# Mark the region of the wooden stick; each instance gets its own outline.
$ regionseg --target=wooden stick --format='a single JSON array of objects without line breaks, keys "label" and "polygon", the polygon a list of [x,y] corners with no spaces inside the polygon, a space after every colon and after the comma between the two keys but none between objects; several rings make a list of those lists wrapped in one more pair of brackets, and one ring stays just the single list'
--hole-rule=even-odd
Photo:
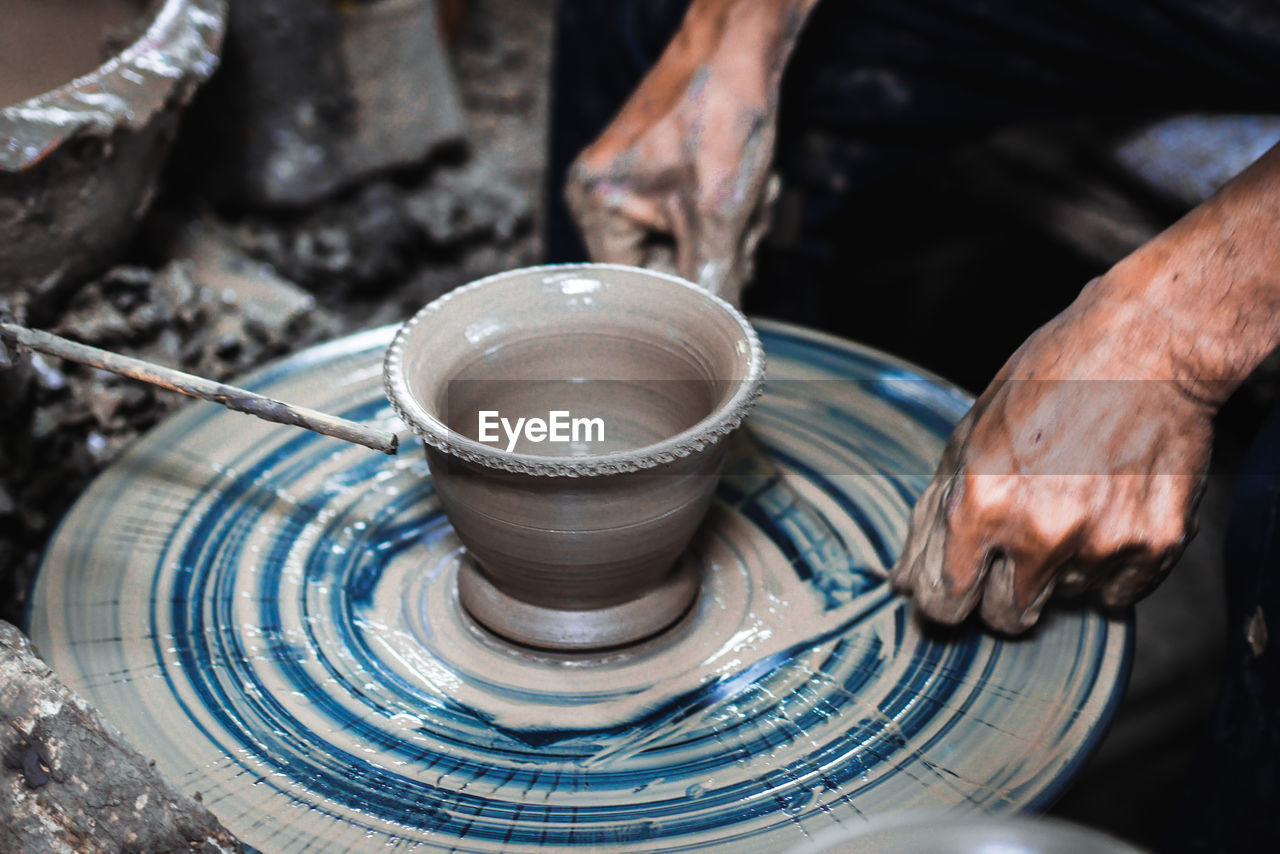
[{"label": "wooden stick", "polygon": [[372,429],[354,422],[307,408],[290,405],[256,393],[153,363],[85,345],[48,333],[0,321],[0,337],[25,347],[198,398],[221,404],[233,410],[246,413],[267,421],[297,426],[393,455],[398,452],[398,439],[395,434]]}]

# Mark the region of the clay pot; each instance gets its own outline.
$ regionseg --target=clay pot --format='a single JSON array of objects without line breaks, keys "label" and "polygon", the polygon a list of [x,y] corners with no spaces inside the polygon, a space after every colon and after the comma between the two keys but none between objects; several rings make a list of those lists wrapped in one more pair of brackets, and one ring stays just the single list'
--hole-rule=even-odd
[{"label": "clay pot", "polygon": [[[13,104],[0,103],[0,293],[34,286],[51,287],[86,277],[111,262],[130,239],[153,194],[155,182],[176,129],[181,109],[216,66],[226,13],[225,0],[169,0],[148,4],[131,0],[94,0],[82,3],[60,0],[46,4],[28,3],[23,15],[37,16],[30,29],[43,35],[17,45],[31,50],[30,57],[10,53],[0,72],[8,75],[0,89],[5,99],[26,98]],[[125,46],[102,63],[99,48],[123,35]],[[42,93],[29,91],[57,77],[50,68],[62,70],[61,85]]]},{"label": "clay pot", "polygon": [[[700,582],[693,570],[673,568],[709,506],[722,465],[726,437],[738,427],[762,389],[765,363],[759,341],[746,319],[728,303],[679,278],[628,267],[586,264],[529,268],[493,276],[455,290],[427,306],[401,328],[387,353],[384,376],[390,403],[424,442],[435,488],[446,513],[470,557],[458,574],[462,606],[482,625],[511,640],[542,648],[577,649],[619,646],[651,636],[677,621],[697,597]],[[511,436],[518,417],[548,422],[540,440],[536,427]],[[492,426],[496,417],[507,418],[508,427],[485,431],[482,417]]]}]

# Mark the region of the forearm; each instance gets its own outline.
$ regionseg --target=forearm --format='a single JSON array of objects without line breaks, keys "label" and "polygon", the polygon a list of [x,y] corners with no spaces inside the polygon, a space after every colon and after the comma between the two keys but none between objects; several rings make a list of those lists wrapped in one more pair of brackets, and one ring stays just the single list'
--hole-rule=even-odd
[{"label": "forearm", "polygon": [[630,146],[654,122],[673,111],[689,91],[697,76],[710,74],[709,68],[715,63],[720,83],[728,82],[744,101],[767,103],[774,100],[783,69],[804,24],[818,0],[693,0],[676,35],[610,126],[610,133],[588,152],[588,166],[602,164]]},{"label": "forearm", "polygon": [[728,31],[745,38],[735,45],[744,50],[760,50],[760,56],[770,65],[781,67],[794,44],[808,15],[817,4],[817,0],[693,0],[681,25],[668,50],[673,55],[705,58],[715,51]]},{"label": "forearm", "polygon": [[1117,265],[1097,283],[1098,296],[1130,319],[1141,348],[1193,397],[1216,408],[1280,342],[1280,144],[1208,200]]}]

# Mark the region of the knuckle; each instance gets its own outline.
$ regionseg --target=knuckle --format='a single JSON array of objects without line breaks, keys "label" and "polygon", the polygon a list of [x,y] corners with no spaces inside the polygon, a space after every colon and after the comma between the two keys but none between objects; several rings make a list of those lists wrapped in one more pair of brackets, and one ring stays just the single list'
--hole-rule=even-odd
[{"label": "knuckle", "polygon": [[567,184],[571,186],[582,186],[598,180],[599,174],[597,170],[593,168],[590,156],[590,149],[586,149],[571,162],[566,178]]},{"label": "knuckle", "polygon": [[1137,599],[1139,594],[1146,586],[1146,582],[1150,574],[1147,567],[1131,566],[1124,569],[1114,578],[1104,586],[1101,592],[1101,598],[1104,604],[1111,607],[1123,606],[1131,604]]},{"label": "knuckle", "polygon": [[1108,525],[1104,527],[1096,527],[1086,532],[1077,549],[1077,560],[1081,567],[1094,569],[1134,550],[1132,537],[1122,526]]},{"label": "knuckle", "polygon": [[896,592],[909,594],[914,586],[913,576],[911,572],[911,567],[900,562],[891,569],[888,576],[888,580],[891,588]]},{"label": "knuckle", "polygon": [[1168,514],[1152,520],[1148,528],[1147,546],[1154,555],[1161,555],[1176,551],[1180,552],[1189,539],[1189,530],[1188,521],[1185,517]]},{"label": "knuckle", "polygon": [[564,187],[564,198],[571,214],[580,219],[587,212],[598,205],[598,200],[591,180],[579,174],[571,173]]},{"label": "knuckle", "polygon": [[1118,513],[1105,523],[1091,528],[1080,549],[1082,555],[1095,562],[1119,558],[1129,562],[1159,563],[1168,554],[1181,553],[1192,535],[1193,522],[1180,514],[1161,513],[1136,515]]},{"label": "knuckle", "polygon": [[1017,484],[1012,476],[998,474],[965,474],[960,483],[961,491],[960,500],[952,503],[958,516],[968,516],[982,520],[1006,516],[1016,505],[1015,496],[1017,492]]},{"label": "knuckle", "polygon": [[1024,631],[1031,626],[1026,621],[1021,610],[1017,608],[1013,602],[1000,598],[984,597],[980,610],[982,621],[991,628],[1004,634],[1015,635]]},{"label": "knuckle", "polygon": [[594,165],[580,158],[571,165],[565,179],[564,192],[570,203],[589,204],[601,204],[606,200],[606,196],[622,192],[628,186],[623,177],[612,173],[601,166]]},{"label": "knuckle", "polygon": [[1090,568],[1078,559],[1070,562],[1061,570],[1056,580],[1056,588],[1066,595],[1077,595],[1088,589],[1092,584],[1093,580]]},{"label": "knuckle", "polygon": [[967,550],[961,554],[952,549],[947,549],[944,558],[939,588],[944,595],[954,598],[970,595],[983,579],[986,568],[987,556]]},{"label": "knuckle", "polygon": [[607,151],[606,137],[602,136],[580,151],[571,163],[570,170],[570,177],[575,175],[585,178],[602,173],[606,168],[610,158]]},{"label": "knuckle", "polygon": [[918,609],[931,620],[946,625],[955,625],[963,621],[973,609],[974,603],[970,597],[957,597],[947,592],[945,588],[919,585],[916,590],[914,600]]},{"label": "knuckle", "polygon": [[1040,553],[1045,553],[1054,550],[1076,538],[1083,526],[1083,518],[1078,508],[1066,502],[1051,502],[1046,504],[1037,504],[1027,516],[1026,527],[1026,536],[1030,541],[1029,547]]}]

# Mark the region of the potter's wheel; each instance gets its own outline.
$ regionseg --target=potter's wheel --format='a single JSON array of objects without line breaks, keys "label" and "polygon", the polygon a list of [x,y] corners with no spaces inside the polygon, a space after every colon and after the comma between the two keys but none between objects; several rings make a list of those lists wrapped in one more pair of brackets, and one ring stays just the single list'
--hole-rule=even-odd
[{"label": "potter's wheel", "polygon": [[[948,431],[969,405],[963,394],[897,360],[797,328],[761,323],[770,383],[751,420],[751,436],[733,447],[717,505],[683,561],[704,576],[704,595],[682,624],[640,649],[587,659],[520,653],[474,626],[457,606],[452,579],[467,559],[435,502],[420,450],[409,441],[398,459],[195,403],[166,422],[95,483],[65,520],[48,553],[33,598],[29,632],[52,666],[245,842],[263,851],[512,850],[540,847],[784,850],[820,833],[890,811],[923,808],[1007,812],[1047,804],[1100,736],[1123,686],[1130,630],[1089,611],[1054,611],[1030,640],[1006,643],[972,630],[944,637],[923,634],[882,578],[904,538],[909,504],[926,485]],[[394,330],[386,328],[318,347],[249,378],[252,389],[398,430],[381,390],[381,355]]]}]

